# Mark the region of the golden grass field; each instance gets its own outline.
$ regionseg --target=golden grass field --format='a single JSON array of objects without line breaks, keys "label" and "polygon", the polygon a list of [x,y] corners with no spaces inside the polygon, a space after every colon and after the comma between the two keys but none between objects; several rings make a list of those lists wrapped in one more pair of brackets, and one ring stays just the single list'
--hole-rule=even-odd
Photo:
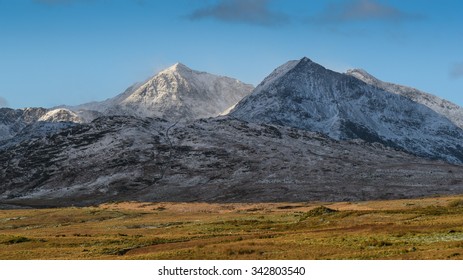
[{"label": "golden grass field", "polygon": [[463,196],[453,196],[405,200],[331,203],[267,203],[245,204],[169,203],[115,203],[101,205],[97,207],[20,210],[0,210],[0,259],[199,259],[463,259]]}]

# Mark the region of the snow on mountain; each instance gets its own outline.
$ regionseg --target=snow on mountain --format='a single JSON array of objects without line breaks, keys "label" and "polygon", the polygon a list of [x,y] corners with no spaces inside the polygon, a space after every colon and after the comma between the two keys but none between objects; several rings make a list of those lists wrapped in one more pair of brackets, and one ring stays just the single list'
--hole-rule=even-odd
[{"label": "snow on mountain", "polygon": [[361,69],[351,69],[353,70],[348,70],[346,74],[361,80],[366,83],[377,87],[386,91],[401,95],[408,98],[413,101],[426,106],[438,113],[443,115],[459,127],[463,129],[463,108],[453,103],[438,97],[418,90],[413,88],[395,84],[381,81],[365,71]]},{"label": "snow on mountain", "polygon": [[[66,106],[66,108],[73,110],[83,110],[96,111],[102,113],[108,111],[110,107],[115,107],[134,92],[138,88],[146,82],[142,83],[136,83],[127,88],[124,92],[114,97],[107,99],[103,101],[96,101],[83,104],[76,106]],[[118,114],[122,115],[126,112],[121,112]],[[119,112],[115,111],[114,113],[116,114]]]},{"label": "snow on mountain", "polygon": [[11,108],[0,108],[0,141],[12,138],[23,129],[27,126],[35,122],[47,112],[47,109],[41,108],[9,109]]},{"label": "snow on mountain", "polygon": [[[304,57],[298,61],[291,61],[276,69],[250,94],[252,87],[233,79],[192,70],[181,64],[177,64],[159,73],[144,83],[133,85],[120,95],[105,101],[86,104],[72,108],[62,106],[53,109],[31,108],[21,110],[0,108],[0,204],[47,206],[87,205],[115,200],[252,202],[267,201],[330,201],[403,198],[435,194],[455,194],[463,191],[463,130],[458,126],[459,110],[433,96],[411,89],[382,82],[358,70],[343,74],[330,71]],[[230,111],[229,116],[210,118],[225,112]],[[195,120],[190,122],[176,122],[180,120]]]},{"label": "snow on mountain", "polygon": [[270,123],[324,133],[332,138],[340,140],[353,139],[361,139],[371,142],[377,142],[421,156],[436,159],[441,159],[454,163],[463,163],[463,130],[452,122],[446,117],[428,107],[414,101],[409,98],[366,83],[351,75],[342,74],[329,70],[307,58],[303,58],[299,61],[292,61],[278,68],[271,74],[248,96],[238,103],[229,115],[243,120],[260,123]]},{"label": "snow on mountain", "polygon": [[[39,108],[12,109],[8,108],[0,108],[0,146],[2,146],[7,140],[21,136],[20,139],[15,139],[15,142],[24,140],[25,135],[34,135],[35,138],[70,126],[74,123],[88,123],[101,116],[101,113],[95,111],[81,110],[75,110],[75,111],[65,108],[55,108],[51,109]],[[35,132],[30,132],[35,129]]]},{"label": "snow on mountain", "polygon": [[463,166],[453,165],[440,161],[430,161],[375,143],[371,144],[360,140],[350,141],[336,141],[321,134],[287,127],[250,123],[226,117],[177,124],[160,119],[140,118],[125,116],[100,117],[90,124],[77,124],[48,135],[16,143],[5,149],[0,146],[0,204],[48,206],[90,205],[109,201],[203,201],[218,202],[329,201],[405,198],[425,195],[461,193],[463,189]]},{"label": "snow on mountain", "polygon": [[[127,115],[145,117],[159,117],[175,121],[184,120],[190,120],[217,116],[224,111],[229,108],[251,92],[253,87],[234,79],[192,70],[182,64],[178,63],[158,73],[158,74],[143,83],[134,84],[123,93],[115,97],[102,102],[95,102],[74,106],[61,106],[49,109],[39,108],[30,108],[14,110],[7,108],[0,108],[0,141],[12,138],[25,128],[38,122],[56,123],[60,122],[77,123],[88,123],[103,115]],[[38,124],[31,127],[38,129],[37,133],[63,127],[63,125],[44,125]]]},{"label": "snow on mountain", "polygon": [[65,106],[60,107],[56,107],[48,110],[38,121],[47,122],[61,122],[84,123],[88,123],[103,115],[102,113],[94,110],[88,110],[75,108],[73,109],[68,108]]},{"label": "snow on mountain", "polygon": [[68,109],[62,108],[58,108],[60,109],[56,109],[49,111],[38,119],[38,121],[47,122],[66,122],[83,123],[84,121],[83,119],[79,117],[76,113]]},{"label": "snow on mountain", "polygon": [[213,75],[205,72],[201,72],[190,69],[182,64],[178,63],[160,72],[142,84],[136,84],[127,89],[124,93],[105,101],[86,104],[76,107],[79,108],[102,111],[105,115],[129,115],[143,117],[158,117],[176,121],[184,121],[217,116],[228,108],[236,103],[251,92],[253,87],[231,78]]}]

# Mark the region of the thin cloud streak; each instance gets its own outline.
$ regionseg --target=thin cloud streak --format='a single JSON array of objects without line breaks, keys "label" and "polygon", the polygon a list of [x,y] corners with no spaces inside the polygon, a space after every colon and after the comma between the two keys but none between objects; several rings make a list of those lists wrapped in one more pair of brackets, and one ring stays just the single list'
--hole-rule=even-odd
[{"label": "thin cloud streak", "polygon": [[420,19],[424,17],[417,14],[412,14],[402,11],[397,8],[379,2],[375,0],[351,0],[341,4],[332,4],[328,5],[325,11],[316,18],[316,21],[328,23],[339,23],[357,21],[391,21],[395,22]]},{"label": "thin cloud streak", "polygon": [[[51,6],[60,6],[78,3],[95,3],[105,1],[103,0],[31,0],[34,2],[42,5]],[[130,0],[134,3],[140,6],[144,6],[147,2],[146,1],[148,0]],[[110,4],[112,2],[108,1],[109,5]]]},{"label": "thin cloud streak", "polygon": [[450,76],[451,78],[456,79],[463,78],[463,63],[458,63],[454,65],[453,65],[452,69],[451,67]]},{"label": "thin cloud streak", "polygon": [[7,107],[8,105],[8,103],[6,99],[2,97],[0,97],[0,108],[3,107]]},{"label": "thin cloud streak", "polygon": [[250,24],[251,25],[258,25],[270,27],[271,26],[276,26],[285,24],[289,22],[289,17],[283,13],[272,11],[269,9],[270,0],[221,0],[220,2],[214,5],[199,9],[187,16],[188,19],[193,20],[200,20],[209,18],[225,22]]},{"label": "thin cloud streak", "polygon": [[92,0],[35,0],[33,1],[40,4],[51,5],[56,5],[69,4],[75,2],[83,1],[87,2]]}]

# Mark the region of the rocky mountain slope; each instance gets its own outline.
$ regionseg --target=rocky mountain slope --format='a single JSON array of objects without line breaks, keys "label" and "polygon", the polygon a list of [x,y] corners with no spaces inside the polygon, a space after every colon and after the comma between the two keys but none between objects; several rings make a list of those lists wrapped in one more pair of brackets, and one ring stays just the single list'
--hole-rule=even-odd
[{"label": "rocky mountain slope", "polygon": [[[250,95],[245,98],[231,111],[230,116],[243,120],[258,123],[269,123],[298,128],[323,133],[336,140],[360,139],[370,142],[377,142],[421,156],[433,159],[440,159],[455,163],[463,163],[463,130],[454,123],[461,121],[456,114],[454,122],[450,121],[447,117],[422,104],[415,102],[408,96],[387,91],[376,85],[372,85],[361,80],[356,77],[331,71],[313,62],[306,57],[298,61],[291,61],[280,67],[267,77]],[[418,98],[424,98],[421,93]]]},{"label": "rocky mountain slope", "polygon": [[426,106],[438,113],[444,116],[454,123],[454,124],[463,129],[463,108],[453,103],[428,93],[426,93],[410,87],[395,84],[381,81],[362,69],[353,69],[347,71],[346,75],[350,75],[364,82],[389,92],[397,94],[406,97],[415,102]]},{"label": "rocky mountain slope", "polygon": [[47,109],[41,108],[12,109],[8,108],[0,108],[0,141],[10,139],[13,137],[28,125],[38,121],[47,111]]},{"label": "rocky mountain slope", "polygon": [[77,107],[77,108],[94,110],[102,112],[106,115],[129,115],[143,117],[157,117],[175,121],[185,121],[203,118],[214,117],[218,115],[239,101],[253,90],[253,86],[245,84],[235,79],[230,78],[193,70],[182,64],[178,63],[160,72],[145,82],[140,84],[136,84],[130,87],[123,93],[115,97],[102,102],[86,104]]},{"label": "rocky mountain slope", "polygon": [[265,124],[259,125],[226,117],[179,124],[156,119],[120,116],[99,118],[90,124],[77,124],[46,136],[16,143],[6,149],[0,147],[0,203],[37,206],[84,205],[117,200],[165,201],[218,201],[222,202],[243,201],[251,202],[264,201],[298,201],[319,200],[328,201],[399,198],[435,194],[457,193],[463,191],[463,166],[451,165],[441,161],[431,161],[404,153],[377,143],[373,144],[359,140],[349,141],[336,141],[321,134],[298,129]]},{"label": "rocky mountain slope", "polygon": [[[276,69],[249,95],[252,87],[231,79],[192,70],[179,63],[163,71],[144,83],[132,86],[125,93],[103,102],[88,104],[73,108],[31,108],[22,110],[0,109],[0,207],[89,205],[103,202],[127,200],[150,201],[183,201],[236,202],[392,199],[437,194],[463,193],[463,136],[459,107],[413,89],[382,82],[363,71],[353,70],[346,74],[335,73],[305,58],[299,61],[291,61]],[[243,97],[228,116],[200,119],[218,115]]]},{"label": "rocky mountain slope", "polygon": [[[78,123],[88,123],[101,116],[122,115],[145,117],[159,117],[174,121],[184,121],[217,116],[235,104],[252,91],[253,86],[245,84],[235,79],[192,70],[182,64],[178,63],[160,72],[145,82],[136,84],[130,87],[123,93],[106,101],[89,103],[77,106],[61,106],[49,109],[41,108],[29,108],[16,110],[5,108],[0,108],[0,141],[12,138],[29,125],[37,125],[42,132],[44,127],[53,128],[64,126],[59,122]],[[52,125],[35,124],[39,122],[56,123]]]},{"label": "rocky mountain slope", "polygon": [[65,108],[54,108],[50,109],[40,108],[30,108],[20,109],[0,108],[0,144],[8,140],[17,141],[19,139],[12,139],[21,135],[23,130],[27,130],[22,134],[27,134],[31,131],[36,131],[35,135],[47,127],[47,130],[58,127],[62,128],[73,123],[84,123],[89,122],[102,115],[97,111],[77,110],[73,111]]}]

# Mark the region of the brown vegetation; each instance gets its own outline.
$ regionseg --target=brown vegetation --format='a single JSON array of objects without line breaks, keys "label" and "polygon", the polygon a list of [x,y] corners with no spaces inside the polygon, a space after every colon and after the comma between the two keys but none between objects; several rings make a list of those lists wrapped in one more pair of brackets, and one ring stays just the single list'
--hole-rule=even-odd
[{"label": "brown vegetation", "polygon": [[274,203],[240,204],[174,203],[109,203],[97,207],[21,210],[0,210],[0,259],[463,259],[463,196],[452,196],[407,200],[328,203]]}]

